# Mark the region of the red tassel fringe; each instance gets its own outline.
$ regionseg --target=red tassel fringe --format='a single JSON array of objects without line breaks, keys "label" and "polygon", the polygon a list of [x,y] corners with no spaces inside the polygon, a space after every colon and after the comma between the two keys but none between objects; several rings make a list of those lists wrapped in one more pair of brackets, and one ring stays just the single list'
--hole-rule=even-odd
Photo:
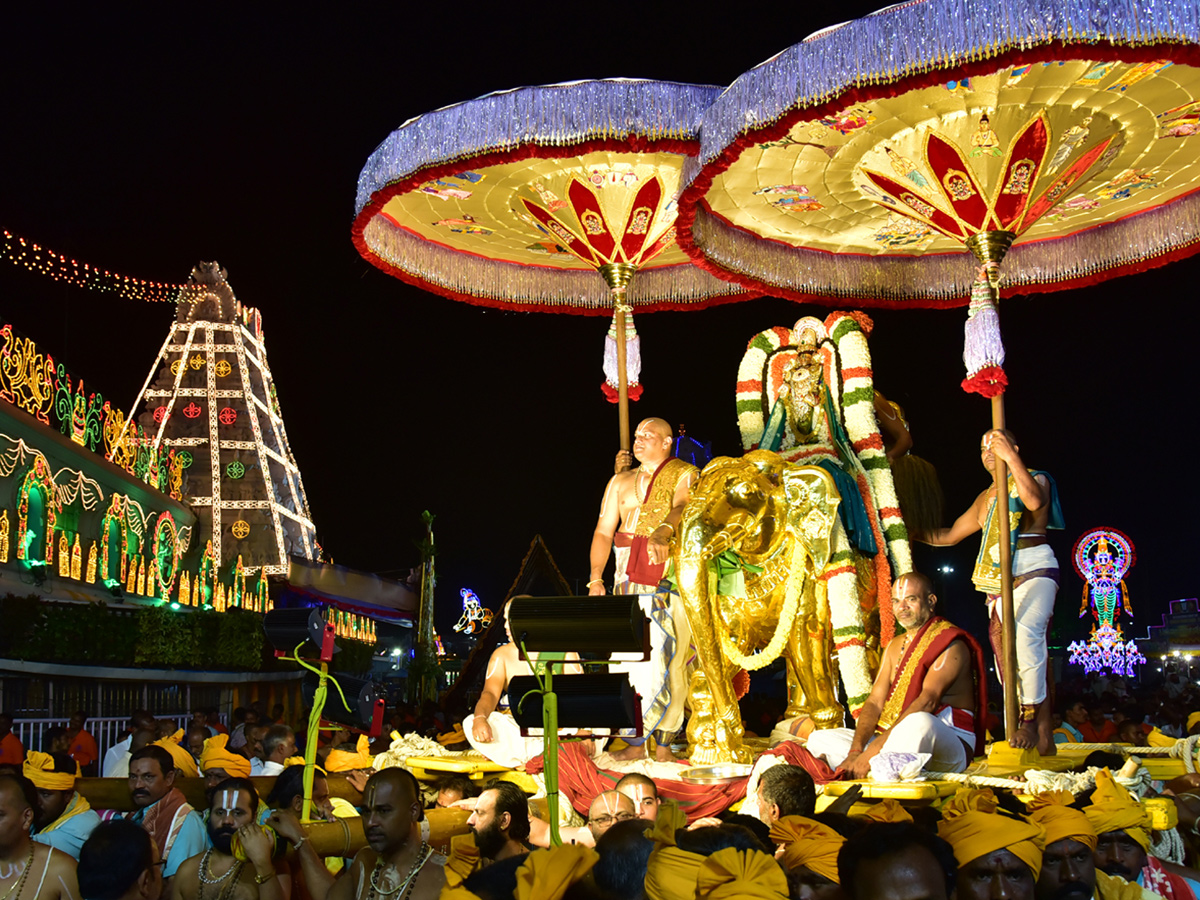
[{"label": "red tassel fringe", "polygon": [[964,391],[977,393],[987,398],[992,398],[1003,394],[1008,384],[1007,378],[1003,369],[998,366],[988,366],[962,381],[961,386]]},{"label": "red tassel fringe", "polygon": [[[618,389],[613,387],[605,381],[601,387],[606,399],[611,403],[615,404],[619,402],[619,393]],[[640,399],[643,389],[640,383],[632,383],[627,386],[627,393],[629,401],[636,401]]]},{"label": "red tassel fringe", "polygon": [[750,675],[743,669],[739,669],[732,679],[731,686],[736,699],[740,700],[747,694],[750,686]]}]

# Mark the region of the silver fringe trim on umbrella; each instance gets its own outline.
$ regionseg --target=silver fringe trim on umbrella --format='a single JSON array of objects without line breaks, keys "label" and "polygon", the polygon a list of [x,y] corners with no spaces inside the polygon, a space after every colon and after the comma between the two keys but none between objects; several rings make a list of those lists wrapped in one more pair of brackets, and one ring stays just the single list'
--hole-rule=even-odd
[{"label": "silver fringe trim on umbrella", "polygon": [[1105,41],[1131,46],[1163,44],[1164,55],[1169,55],[1169,43],[1200,43],[1200,5],[1193,0],[1021,0],[922,0],[895,6],[812,35],[740,76],[705,112],[701,124],[702,145],[698,163],[684,167],[685,185],[741,134],[771,124],[793,109],[811,106],[836,98],[851,88],[897,80],[933,69],[989,58],[1005,52],[1060,41],[1078,42]]},{"label": "silver fringe trim on umbrella", "polygon": [[[563,312],[595,311],[610,315],[614,305],[610,290],[595,269],[558,269],[520,265],[466,254],[423,240],[377,216],[366,225],[363,236],[372,252],[385,262],[424,282],[430,288],[478,298],[484,303],[516,310],[538,306],[557,307]],[[688,263],[641,269],[630,284],[625,297],[633,306],[668,305],[681,308],[704,304],[722,296],[752,295],[746,289],[718,278]]]},{"label": "silver fringe trim on umbrella", "polygon": [[[978,266],[973,256],[965,250],[961,253],[929,254],[917,257],[834,254],[766,241],[723,223],[700,206],[696,212],[693,237],[708,259],[732,275],[742,275],[782,291],[803,294],[815,300],[828,297],[830,304],[849,299],[867,305],[966,305]],[[1081,280],[1103,280],[1111,270],[1137,267],[1164,255],[1194,247],[1200,239],[1200,193],[1193,193],[1145,212],[1052,241],[1037,241],[1013,246],[1003,264],[1005,294],[1025,286],[1044,285]]]},{"label": "silver fringe trim on umbrella", "polygon": [[608,79],[516,88],[446,107],[409,120],[387,137],[371,155],[359,176],[355,212],[360,212],[376,191],[428,166],[470,158],[486,152],[509,150],[526,143],[560,147],[589,140],[625,138],[632,135],[653,139],[695,139],[701,115],[721,92],[720,87],[634,79]]}]

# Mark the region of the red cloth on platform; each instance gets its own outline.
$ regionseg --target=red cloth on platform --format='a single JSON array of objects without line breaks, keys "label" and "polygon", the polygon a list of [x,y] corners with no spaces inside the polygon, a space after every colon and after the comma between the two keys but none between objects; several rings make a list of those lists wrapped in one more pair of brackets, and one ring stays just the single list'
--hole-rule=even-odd
[{"label": "red cloth on platform", "polygon": [[[559,790],[580,814],[586,816],[592,800],[601,792],[614,789],[617,781],[627,773],[599,768],[578,742],[564,742],[559,749]],[[669,779],[653,779],[660,797],[675,800],[690,822],[700,818],[718,815],[745,796],[747,777],[724,785],[697,785]],[[796,742],[787,742],[763,755],[781,755],[788,763],[805,768],[819,785],[835,779],[833,770]],[[530,775],[544,772],[544,758],[540,755],[530,760],[524,767]]]}]

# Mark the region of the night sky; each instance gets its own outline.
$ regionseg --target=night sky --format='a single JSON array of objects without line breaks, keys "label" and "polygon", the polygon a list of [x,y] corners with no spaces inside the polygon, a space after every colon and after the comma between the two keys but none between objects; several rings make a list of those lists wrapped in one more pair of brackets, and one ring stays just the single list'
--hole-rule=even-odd
[{"label": "night sky", "polygon": [[[604,318],[488,311],[405,286],[362,260],[349,239],[357,174],[376,145],[408,117],[501,88],[585,78],[634,76],[722,85],[810,32],[871,9],[852,3],[823,18],[814,6],[755,4],[752,15],[709,19],[684,7],[492,4],[487,11],[394,4],[360,12],[246,4],[235,13],[173,5],[129,10],[27,4],[6,12],[0,152],[0,226],[103,268],[157,281],[182,282],[197,261],[218,259],[241,303],[260,308],[282,411],[322,542],[338,563],[393,575],[417,564],[422,509],[437,514],[439,629],[445,636],[460,612],[459,588],[470,587],[492,608],[502,599],[534,534],[541,533],[565,574],[583,589],[591,530],[617,445],[617,409],[601,398]],[[1194,294],[1200,263],[1194,259],[1085,289],[1006,300],[1000,308],[1008,351],[1009,419],[1027,463],[1057,476],[1069,529],[1054,541],[1064,572],[1058,612],[1076,638],[1087,631],[1074,617],[1082,584],[1068,561],[1074,539],[1095,525],[1115,525],[1135,541],[1139,560],[1127,579],[1141,636],[1172,599],[1193,596],[1200,520],[1196,515]],[[872,311],[876,384],[909,413],[917,453],[939,467],[951,520],[987,485],[976,447],[991,418],[987,401],[960,391],[963,310]],[[734,408],[735,373],[746,341],[758,331],[828,309],[765,298],[704,311],[640,316],[645,396],[631,417],[662,416],[727,455],[741,452]],[[173,308],[68,287],[0,262],[0,314],[122,408],[129,410],[173,318]],[[921,567],[954,566],[941,591],[954,618],[979,630],[981,605],[968,580],[975,542],[955,550],[919,553]]]}]

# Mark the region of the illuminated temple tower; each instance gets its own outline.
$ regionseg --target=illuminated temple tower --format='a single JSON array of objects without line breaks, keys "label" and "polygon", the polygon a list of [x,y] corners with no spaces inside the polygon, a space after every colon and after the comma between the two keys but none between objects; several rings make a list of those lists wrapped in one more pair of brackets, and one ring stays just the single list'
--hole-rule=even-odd
[{"label": "illuminated temple tower", "polygon": [[[266,353],[260,313],[239,303],[217,263],[200,263],[188,282],[197,287],[178,302],[176,319],[134,406],[142,435],[162,451],[175,450],[182,497],[198,518],[193,547],[202,555],[191,587],[192,603],[207,602],[261,608],[265,590],[263,575],[287,574],[289,555],[315,561],[319,552],[299,469],[289,446]],[[227,602],[221,583],[232,584]],[[247,587],[246,578],[258,575]]]}]

